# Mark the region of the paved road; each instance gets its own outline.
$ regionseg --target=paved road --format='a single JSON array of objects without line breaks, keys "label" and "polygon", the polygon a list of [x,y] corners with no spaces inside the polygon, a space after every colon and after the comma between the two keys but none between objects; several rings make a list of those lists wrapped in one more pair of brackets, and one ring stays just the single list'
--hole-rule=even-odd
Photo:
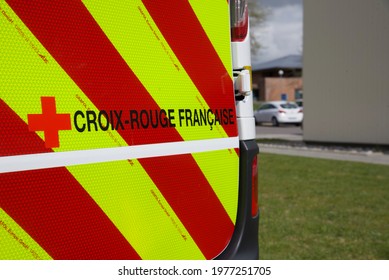
[{"label": "paved road", "polygon": [[336,160],[349,161],[369,163],[387,165],[389,165],[389,154],[385,154],[380,152],[356,152],[334,151],[315,149],[309,149],[299,148],[287,146],[274,146],[267,144],[259,144],[260,153],[266,153],[287,155],[294,156],[298,156],[314,158],[318,158]]},{"label": "paved road", "polygon": [[[303,132],[301,127],[291,126],[282,126],[278,127],[266,126],[256,126],[256,135],[257,139],[272,139],[287,140],[282,143],[259,143],[260,153],[267,153],[288,155],[318,158],[338,160],[359,162],[389,165],[389,151],[376,151],[373,149],[366,148],[362,149],[348,148],[343,147],[340,149],[336,147],[311,146],[303,144]],[[292,145],[287,143],[294,143]]]},{"label": "paved road", "polygon": [[280,139],[284,140],[301,141],[303,140],[303,131],[301,127],[293,125],[283,125],[279,127],[275,127],[268,125],[262,125],[260,126],[256,126],[256,138],[259,139]]}]

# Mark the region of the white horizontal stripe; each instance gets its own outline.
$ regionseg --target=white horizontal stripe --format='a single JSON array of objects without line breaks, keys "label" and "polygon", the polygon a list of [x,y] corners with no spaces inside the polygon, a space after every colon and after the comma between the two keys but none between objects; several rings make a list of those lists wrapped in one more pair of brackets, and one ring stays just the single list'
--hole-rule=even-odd
[{"label": "white horizontal stripe", "polygon": [[163,156],[186,154],[236,148],[240,145],[238,137],[231,137],[229,138],[223,138],[203,140],[174,142],[132,146],[76,151],[33,154],[12,156],[0,157],[0,173],[33,170],[48,168],[85,164],[122,160],[147,158]]}]

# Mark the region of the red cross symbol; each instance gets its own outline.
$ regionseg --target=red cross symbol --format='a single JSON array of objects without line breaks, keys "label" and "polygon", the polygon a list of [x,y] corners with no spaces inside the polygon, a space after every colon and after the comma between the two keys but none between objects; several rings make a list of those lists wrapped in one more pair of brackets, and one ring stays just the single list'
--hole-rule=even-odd
[{"label": "red cross symbol", "polygon": [[59,136],[58,134],[59,130],[71,130],[71,123],[70,114],[57,114],[56,111],[55,97],[41,97],[42,114],[28,114],[28,122],[30,131],[44,131],[45,144],[46,148],[55,148],[59,147]]}]

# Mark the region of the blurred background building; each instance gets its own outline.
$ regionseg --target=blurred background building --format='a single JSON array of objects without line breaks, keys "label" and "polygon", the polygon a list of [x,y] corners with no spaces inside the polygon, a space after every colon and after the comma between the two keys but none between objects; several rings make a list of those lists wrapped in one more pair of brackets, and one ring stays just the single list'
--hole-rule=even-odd
[{"label": "blurred background building", "polygon": [[255,7],[262,11],[252,33],[260,44],[252,56],[254,94],[257,101],[285,100],[294,101],[303,101],[304,113],[304,124],[303,139],[308,142],[324,142],[378,145],[389,145],[389,0],[375,0],[365,1],[345,0],[341,1],[325,0],[248,0],[260,4]]},{"label": "blurred background building", "polygon": [[301,102],[303,97],[302,70],[302,55],[289,55],[284,57],[266,62],[253,64],[252,66],[253,74],[253,90],[255,98],[259,101],[276,101],[278,100],[295,101]]},{"label": "blurred background building", "polygon": [[304,86],[304,141],[310,141],[389,145],[389,0],[373,0],[365,1],[345,0],[341,1],[331,0],[310,0],[304,2],[304,43],[303,64],[304,74],[303,78]]}]

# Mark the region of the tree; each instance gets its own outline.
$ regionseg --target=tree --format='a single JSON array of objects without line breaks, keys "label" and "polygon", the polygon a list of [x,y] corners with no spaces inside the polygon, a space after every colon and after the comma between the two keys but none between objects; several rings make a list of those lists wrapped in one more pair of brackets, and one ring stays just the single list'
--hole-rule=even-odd
[{"label": "tree", "polygon": [[248,0],[249,13],[250,19],[250,28],[251,44],[251,48],[252,54],[257,54],[257,53],[262,46],[259,39],[258,35],[259,34],[255,32],[257,28],[259,28],[265,21],[270,12],[270,11],[261,7],[258,0]]}]

